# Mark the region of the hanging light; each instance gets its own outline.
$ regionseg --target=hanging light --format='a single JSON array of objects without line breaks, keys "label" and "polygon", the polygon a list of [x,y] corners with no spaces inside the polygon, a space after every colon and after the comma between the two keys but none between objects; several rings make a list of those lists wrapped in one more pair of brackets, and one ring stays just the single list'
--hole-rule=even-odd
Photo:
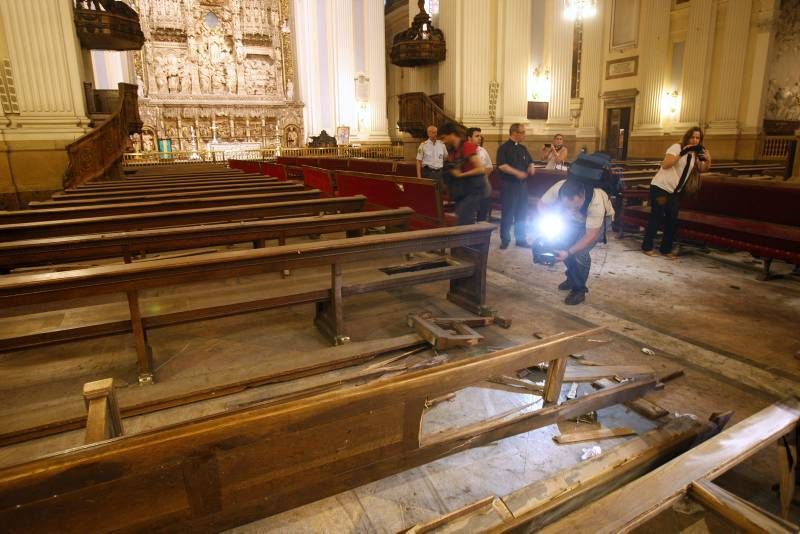
[{"label": "hanging light", "polygon": [[575,21],[593,17],[597,14],[597,0],[565,0],[564,17],[569,20]]}]

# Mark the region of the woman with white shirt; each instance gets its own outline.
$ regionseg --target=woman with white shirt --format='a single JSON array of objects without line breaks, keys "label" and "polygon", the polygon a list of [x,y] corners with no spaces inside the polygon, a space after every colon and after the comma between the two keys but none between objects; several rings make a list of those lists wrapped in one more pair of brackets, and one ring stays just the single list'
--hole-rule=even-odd
[{"label": "woman with white shirt", "polygon": [[564,137],[560,134],[556,134],[553,139],[553,144],[545,144],[541,152],[541,158],[547,162],[545,169],[563,170],[563,171],[567,170],[566,161],[568,157],[568,151],[564,143]]},{"label": "woman with white shirt", "polygon": [[672,259],[678,256],[673,250],[680,206],[680,196],[695,169],[700,173],[710,170],[711,162],[709,151],[702,147],[703,133],[699,127],[691,127],[683,136],[680,144],[676,143],[669,147],[659,170],[651,182],[650,189],[650,201],[651,211],[642,246],[643,253],[655,257],[654,242],[658,230],[662,223],[664,227],[662,241],[659,250],[662,254]]}]

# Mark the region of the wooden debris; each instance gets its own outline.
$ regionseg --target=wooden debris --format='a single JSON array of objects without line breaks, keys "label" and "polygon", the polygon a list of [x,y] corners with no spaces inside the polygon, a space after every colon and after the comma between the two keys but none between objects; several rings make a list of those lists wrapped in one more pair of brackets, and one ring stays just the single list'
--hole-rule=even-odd
[{"label": "wooden debris", "polygon": [[408,325],[413,327],[415,331],[435,348],[441,350],[457,346],[473,346],[485,340],[485,338],[474,330],[467,323],[483,326],[491,323],[491,317],[485,318],[434,318],[428,313],[408,315]]},{"label": "wooden debris", "polygon": [[581,432],[575,432],[567,434],[563,434],[558,436],[553,436],[553,440],[559,444],[563,444],[574,443],[584,441],[592,441],[602,439],[627,436],[636,434],[636,431],[628,427],[619,427],[617,428],[603,428],[596,430],[592,430]]},{"label": "wooden debris", "polygon": [[570,388],[566,396],[568,400],[569,399],[575,399],[577,396],[578,383],[577,382],[573,382],[570,386]]},{"label": "wooden debris", "polygon": [[429,409],[438,404],[445,401],[450,401],[454,400],[456,396],[456,392],[451,392],[451,393],[431,399],[425,401],[425,409]]},{"label": "wooden debris", "polygon": [[651,366],[637,365],[622,365],[590,366],[568,366],[564,375],[564,381],[571,382],[592,382],[603,378],[607,378],[617,376],[629,377],[641,375],[655,375],[655,371]]},{"label": "wooden debris", "polygon": [[528,391],[537,394],[542,394],[544,390],[544,386],[523,378],[516,378],[505,375],[504,376],[494,377],[490,378],[488,381],[501,384]]},{"label": "wooden debris", "polygon": [[[625,403],[625,406],[639,414],[649,419],[653,420],[658,419],[668,414],[668,411],[645,397],[642,397]],[[613,381],[608,379],[601,379],[592,383],[593,387],[600,389],[609,387],[613,387],[617,384]]]}]

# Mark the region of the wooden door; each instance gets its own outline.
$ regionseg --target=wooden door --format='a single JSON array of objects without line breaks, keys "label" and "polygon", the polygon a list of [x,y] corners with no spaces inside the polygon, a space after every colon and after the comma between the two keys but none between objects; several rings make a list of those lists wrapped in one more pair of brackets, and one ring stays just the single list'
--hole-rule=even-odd
[{"label": "wooden door", "polygon": [[630,123],[631,107],[607,108],[605,135],[605,150],[615,158],[619,160],[627,159],[628,141],[630,130]]}]

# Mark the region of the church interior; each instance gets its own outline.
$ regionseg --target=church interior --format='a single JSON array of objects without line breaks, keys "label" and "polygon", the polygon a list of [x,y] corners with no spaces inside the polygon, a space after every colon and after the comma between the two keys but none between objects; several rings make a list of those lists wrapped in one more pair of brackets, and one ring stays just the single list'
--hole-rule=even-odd
[{"label": "church interior", "polygon": [[800,53],[800,0],[0,0],[0,532],[444,533],[448,532],[661,533],[800,532]]}]

